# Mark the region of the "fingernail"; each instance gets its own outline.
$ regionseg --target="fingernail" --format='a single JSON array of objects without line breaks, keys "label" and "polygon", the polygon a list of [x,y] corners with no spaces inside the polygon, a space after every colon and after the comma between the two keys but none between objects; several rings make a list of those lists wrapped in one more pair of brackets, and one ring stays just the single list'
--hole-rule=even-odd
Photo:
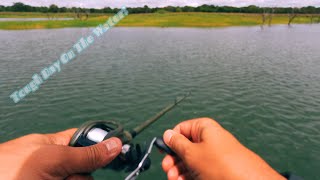
[{"label": "fingernail", "polygon": [[171,168],[168,173],[168,177],[173,177],[175,174],[173,170]]},{"label": "fingernail", "polygon": [[172,130],[167,130],[166,132],[165,130],[164,136],[165,137],[163,137],[166,144],[170,144],[169,143],[173,135],[174,131]]},{"label": "fingernail", "polygon": [[184,180],[182,176],[179,176],[177,180]]},{"label": "fingernail", "polygon": [[114,155],[118,153],[119,150],[117,149],[121,149],[118,147],[120,146],[117,139],[111,138],[112,139],[108,139],[108,140],[103,142],[106,146],[110,155]]},{"label": "fingernail", "polygon": [[174,169],[170,169],[168,173],[168,179],[172,179],[177,177],[178,175],[176,170]]}]

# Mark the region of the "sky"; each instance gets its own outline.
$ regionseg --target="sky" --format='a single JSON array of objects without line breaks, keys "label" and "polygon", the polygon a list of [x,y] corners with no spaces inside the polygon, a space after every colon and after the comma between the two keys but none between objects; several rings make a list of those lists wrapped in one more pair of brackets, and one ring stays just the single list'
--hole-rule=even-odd
[{"label": "sky", "polygon": [[81,7],[91,8],[116,7],[120,7],[124,6],[129,7],[140,7],[146,5],[150,7],[154,7],[175,6],[199,6],[203,4],[223,5],[234,6],[238,7],[251,5],[275,7],[295,7],[310,6],[308,5],[320,7],[320,0],[0,0],[0,4],[6,6],[11,5],[15,2],[22,2],[22,3],[34,6],[48,6],[52,4],[55,4],[61,7],[74,7],[72,6]]}]

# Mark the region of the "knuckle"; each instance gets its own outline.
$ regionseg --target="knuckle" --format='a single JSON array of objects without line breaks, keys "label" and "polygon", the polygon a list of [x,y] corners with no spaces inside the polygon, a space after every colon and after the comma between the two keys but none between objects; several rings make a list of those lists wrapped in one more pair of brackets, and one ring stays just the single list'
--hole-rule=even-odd
[{"label": "knuckle", "polygon": [[41,142],[49,144],[53,144],[51,142],[51,140],[48,136],[41,134],[36,133],[32,133],[32,134],[27,135],[23,137],[20,138],[27,138],[25,139],[31,140],[35,142]]},{"label": "knuckle", "polygon": [[185,157],[190,157],[191,154],[192,156],[191,147],[187,147],[189,148],[183,148],[182,152]]},{"label": "knuckle", "polygon": [[169,142],[169,146],[170,144],[173,148],[177,148],[177,143],[178,145],[177,141],[178,143],[177,138],[178,140],[177,135],[173,135]]},{"label": "knuckle", "polygon": [[93,145],[95,146],[89,146],[91,147],[87,148],[86,154],[87,152],[87,159],[88,157],[87,161],[89,166],[92,167],[99,167],[103,166],[102,164],[103,162],[100,157],[99,154],[100,156],[100,151],[98,147],[99,146]]},{"label": "knuckle", "polygon": [[172,138],[171,141],[172,147],[175,151],[179,151],[175,153],[177,153],[180,155],[178,156],[184,157],[188,156],[190,153],[190,148],[188,147],[184,147],[182,143],[181,144],[181,139],[179,138]]},{"label": "knuckle", "polygon": [[219,123],[213,119],[208,117],[204,117],[199,119],[199,123],[203,125],[204,126],[216,126],[220,127]]},{"label": "knuckle", "polygon": [[211,118],[207,117],[204,117],[200,118],[200,121],[203,122],[210,122],[215,121]]},{"label": "knuckle", "polygon": [[179,144],[177,142],[176,138],[172,137],[169,143],[171,145],[172,149],[176,151],[179,150]]}]

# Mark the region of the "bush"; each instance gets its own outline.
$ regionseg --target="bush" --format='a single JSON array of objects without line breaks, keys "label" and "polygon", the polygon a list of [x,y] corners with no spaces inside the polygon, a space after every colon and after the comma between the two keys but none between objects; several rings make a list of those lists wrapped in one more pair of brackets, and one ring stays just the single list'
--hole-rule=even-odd
[{"label": "bush", "polygon": [[160,14],[164,14],[169,12],[163,9],[160,9],[156,11],[156,13]]}]

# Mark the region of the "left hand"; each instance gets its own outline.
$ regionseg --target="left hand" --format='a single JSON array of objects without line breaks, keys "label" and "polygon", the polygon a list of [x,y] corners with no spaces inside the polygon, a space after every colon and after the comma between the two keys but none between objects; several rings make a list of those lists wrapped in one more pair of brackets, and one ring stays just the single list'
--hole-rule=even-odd
[{"label": "left hand", "polygon": [[122,145],[121,141],[117,138],[111,138],[105,141],[95,145],[87,147],[70,147],[68,146],[70,139],[77,129],[70,129],[65,131],[54,134],[48,134],[44,135],[40,134],[32,134],[1,144],[0,145],[0,179],[34,179],[32,180],[41,179],[92,179],[91,175],[86,175],[83,173],[89,173],[106,165],[109,163],[120,153]]}]

